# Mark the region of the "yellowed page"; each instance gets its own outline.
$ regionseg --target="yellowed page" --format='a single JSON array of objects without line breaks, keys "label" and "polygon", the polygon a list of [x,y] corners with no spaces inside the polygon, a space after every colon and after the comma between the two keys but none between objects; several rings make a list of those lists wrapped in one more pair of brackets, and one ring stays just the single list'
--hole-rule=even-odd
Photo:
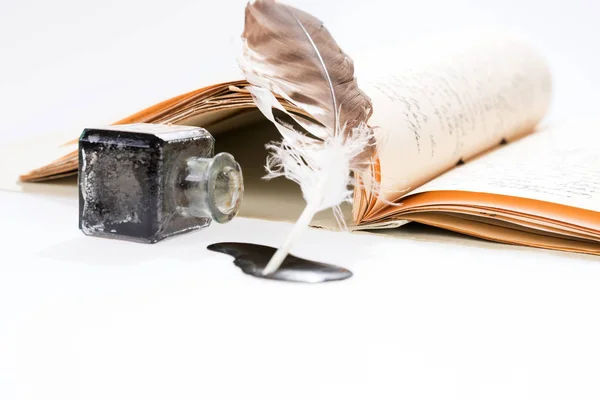
[{"label": "yellowed page", "polygon": [[600,135],[600,121],[594,122],[567,123],[539,132],[507,145],[443,174],[417,189],[414,193],[455,190],[488,193],[532,199],[580,208],[600,213],[600,153],[594,139]]},{"label": "yellowed page", "polygon": [[[532,131],[545,114],[550,102],[551,87],[550,74],[543,58],[521,39],[494,33],[472,35],[458,34],[426,39],[396,50],[399,59],[379,73],[379,77],[361,85],[374,102],[374,113],[370,123],[375,126],[380,145],[381,190],[385,199],[392,201],[457,164],[461,159],[466,160],[483,151],[497,145],[504,139],[509,140]],[[380,201],[366,213],[374,214],[386,204]]]},{"label": "yellowed page", "polygon": [[600,255],[600,243],[550,236],[546,236],[528,232],[518,229],[514,229],[477,221],[459,218],[449,215],[431,213],[413,216],[415,221],[469,235],[503,243],[514,244],[556,250],[596,255]]}]

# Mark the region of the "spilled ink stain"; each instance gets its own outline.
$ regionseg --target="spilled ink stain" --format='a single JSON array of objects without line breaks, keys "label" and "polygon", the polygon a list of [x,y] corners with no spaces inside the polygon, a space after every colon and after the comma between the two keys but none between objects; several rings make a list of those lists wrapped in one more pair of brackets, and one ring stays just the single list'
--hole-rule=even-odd
[{"label": "spilled ink stain", "polygon": [[212,251],[224,253],[234,257],[234,264],[239,267],[245,273],[258,278],[307,283],[318,283],[330,281],[343,280],[352,277],[352,272],[346,269],[329,264],[322,263],[304,259],[290,255],[287,256],[282,265],[276,272],[265,276],[261,273],[276,250],[272,247],[248,243],[223,242],[209,245],[207,248]]}]

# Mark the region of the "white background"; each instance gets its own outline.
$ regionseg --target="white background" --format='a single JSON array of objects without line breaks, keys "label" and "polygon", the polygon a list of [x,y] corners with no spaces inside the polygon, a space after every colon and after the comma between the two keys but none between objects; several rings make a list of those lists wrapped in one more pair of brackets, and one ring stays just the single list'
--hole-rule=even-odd
[{"label": "white background", "polygon": [[[151,247],[84,237],[77,229],[77,199],[2,192],[0,196],[0,251],[0,399],[400,399],[496,399],[600,398],[600,325],[600,265],[596,258],[492,244],[430,230],[407,229],[403,239],[311,231],[297,247],[295,253],[349,267],[356,275],[346,282],[316,286],[294,285],[258,280],[242,275],[226,256],[204,250],[213,241],[252,241],[276,246],[290,225],[240,219]],[[30,136],[62,132],[77,134],[85,126],[111,122],[165,98],[209,84],[238,77],[234,41],[242,27],[244,1],[171,0],[167,2],[123,0],[85,1],[2,0],[0,7],[0,140],[6,144]],[[555,79],[555,99],[548,119],[562,121],[596,114],[600,84],[600,4],[591,0],[551,1],[305,1],[292,3],[321,17],[346,51],[353,56],[374,47],[393,47],[394,41],[467,25],[501,26],[527,35],[547,57]]]}]

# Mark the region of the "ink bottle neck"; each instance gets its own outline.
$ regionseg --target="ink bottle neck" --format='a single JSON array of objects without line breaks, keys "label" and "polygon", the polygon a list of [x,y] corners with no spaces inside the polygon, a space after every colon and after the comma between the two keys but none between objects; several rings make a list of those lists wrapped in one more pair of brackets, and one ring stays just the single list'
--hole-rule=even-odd
[{"label": "ink bottle neck", "polygon": [[180,204],[180,209],[183,213],[199,218],[209,218],[219,223],[226,223],[237,215],[242,201],[244,188],[241,168],[232,155],[225,153],[220,153],[211,158],[191,157],[186,160],[182,171],[180,184],[184,193],[183,199],[185,204]]}]

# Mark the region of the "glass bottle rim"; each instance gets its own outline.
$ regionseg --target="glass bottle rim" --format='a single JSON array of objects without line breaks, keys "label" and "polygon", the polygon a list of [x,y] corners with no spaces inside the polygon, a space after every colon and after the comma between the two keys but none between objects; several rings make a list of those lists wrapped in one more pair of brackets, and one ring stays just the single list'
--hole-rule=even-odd
[{"label": "glass bottle rim", "polygon": [[239,211],[242,202],[244,189],[243,182],[243,178],[240,166],[231,154],[222,152],[216,155],[211,159],[208,168],[207,193],[215,193],[217,179],[220,172],[227,168],[232,168],[235,172],[238,185],[235,189],[237,191],[234,203],[230,209],[231,211],[227,213],[223,212],[218,206],[216,196],[209,194],[207,201],[212,217],[216,222],[223,223],[227,222],[234,218]]}]

